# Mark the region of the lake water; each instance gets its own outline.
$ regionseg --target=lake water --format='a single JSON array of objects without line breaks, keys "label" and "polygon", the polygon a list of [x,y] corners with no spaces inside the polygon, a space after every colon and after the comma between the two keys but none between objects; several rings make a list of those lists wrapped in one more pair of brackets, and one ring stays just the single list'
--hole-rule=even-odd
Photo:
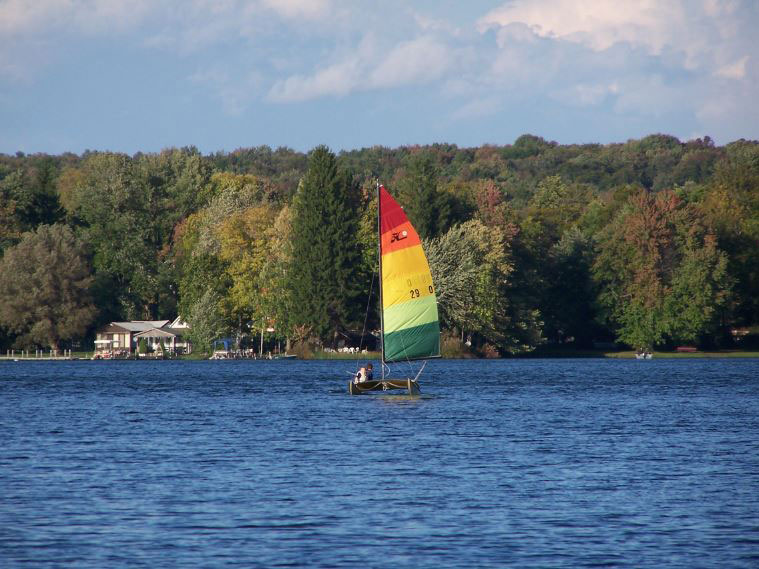
[{"label": "lake water", "polygon": [[759,568],[759,360],[658,360],[558,360],[432,361],[423,373],[421,398],[379,393],[350,397],[345,388],[355,361],[98,362],[0,362],[0,567],[7,567],[542,567],[606,567]]}]

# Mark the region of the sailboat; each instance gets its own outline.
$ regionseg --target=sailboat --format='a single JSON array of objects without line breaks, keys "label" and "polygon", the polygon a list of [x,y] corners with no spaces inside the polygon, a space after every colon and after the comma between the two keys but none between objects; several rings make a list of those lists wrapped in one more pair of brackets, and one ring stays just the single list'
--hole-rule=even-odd
[{"label": "sailboat", "polygon": [[383,186],[378,184],[378,255],[380,279],[380,309],[382,357],[381,378],[358,382],[354,380],[349,383],[349,393],[353,395],[371,391],[395,389],[407,389],[410,394],[420,394],[418,380],[426,362],[413,378],[385,378],[386,363],[427,359],[440,357],[440,330],[436,296],[429,266],[419,236],[401,207]]}]

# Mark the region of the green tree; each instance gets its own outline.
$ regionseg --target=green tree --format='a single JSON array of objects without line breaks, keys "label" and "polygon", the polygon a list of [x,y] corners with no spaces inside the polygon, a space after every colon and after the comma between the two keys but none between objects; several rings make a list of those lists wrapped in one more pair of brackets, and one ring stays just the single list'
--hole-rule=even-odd
[{"label": "green tree", "polygon": [[270,320],[274,318],[276,298],[272,280],[275,276],[270,273],[274,270],[272,264],[271,241],[276,212],[271,206],[263,205],[249,208],[230,217],[219,227],[219,236],[221,243],[220,258],[227,263],[227,272],[231,281],[228,298],[232,310],[246,322],[251,321],[254,329],[267,328]]},{"label": "green tree", "polygon": [[61,201],[66,209],[68,221],[77,226],[95,251],[94,264],[101,280],[112,283],[110,294],[118,299],[122,318],[153,318],[176,311],[177,280],[170,254],[173,231],[179,221],[209,199],[210,168],[194,149],[164,151],[160,154],[139,154],[134,157],[112,153],[88,154],[78,167],[66,169],[58,180],[58,190]]},{"label": "green tree", "polygon": [[294,198],[292,210],[292,262],[287,274],[292,296],[292,325],[309,326],[317,338],[333,343],[340,331],[356,327],[363,313],[362,300],[367,293],[368,277],[362,273],[362,252],[357,239],[359,218],[356,208],[359,197],[359,189],[348,172],[338,167],[335,155],[324,146],[318,146],[310,155],[308,169]]},{"label": "green tree", "polygon": [[556,146],[556,142],[547,142],[541,137],[529,134],[525,134],[517,138],[512,146],[504,148],[504,154],[509,158],[527,158],[539,155],[547,151]]},{"label": "green tree", "polygon": [[598,291],[593,276],[592,269],[595,258],[594,240],[575,227],[567,231],[557,243],[551,247],[545,260],[546,288],[541,307],[541,313],[545,323],[543,332],[549,342],[560,343],[570,341],[580,346],[587,347],[592,346],[594,338],[600,334],[596,321],[597,310],[596,301]]},{"label": "green tree", "polygon": [[426,239],[436,237],[447,231],[452,224],[453,207],[450,198],[438,190],[438,173],[432,155],[424,152],[414,154],[407,160],[403,177],[398,181],[399,200],[402,204],[407,215],[422,239]]},{"label": "green tree", "polygon": [[729,296],[729,288],[732,283],[728,273],[728,259],[726,254],[718,249],[716,237],[712,234],[693,231],[686,234],[682,259],[674,273],[669,294],[665,297],[664,308],[669,326],[666,333],[676,343],[697,342],[705,332],[713,332],[720,320],[720,316]]},{"label": "green tree", "polygon": [[731,319],[737,324],[750,325],[759,323],[759,227],[759,143],[741,140],[727,145],[725,157],[717,163],[714,176],[699,204],[717,235],[719,247],[729,254],[728,265],[730,274],[735,278],[734,293],[731,304]]},{"label": "green tree", "polygon": [[38,163],[32,167],[20,168],[0,180],[0,195],[6,200],[12,200],[15,204],[16,214],[20,223],[27,229],[31,229],[40,224],[53,224],[59,219],[60,207],[55,188],[56,167],[49,158]]},{"label": "green tree", "polygon": [[[520,305],[531,306],[539,310],[543,326],[543,332],[548,342],[561,343],[572,337],[576,339],[581,336],[586,343],[593,334],[592,320],[584,320],[587,330],[579,330],[580,321],[572,317],[567,301],[571,304],[583,304],[585,310],[593,300],[585,297],[573,297],[569,292],[591,294],[592,288],[583,285],[588,279],[587,274],[583,276],[583,267],[588,267],[577,246],[579,233],[577,227],[588,208],[592,193],[585,184],[567,184],[559,175],[551,175],[541,180],[526,207],[516,214],[520,226],[514,242],[514,254],[516,261],[512,299]],[[575,322],[570,333],[568,318]]]},{"label": "green tree", "polygon": [[[455,226],[442,236],[423,241],[423,248],[426,254],[435,287],[440,321],[446,327],[472,330],[477,326],[472,309],[477,301],[478,284],[481,255],[480,247],[465,226]],[[482,225],[475,221],[477,228],[481,229]]]},{"label": "green tree", "polygon": [[187,313],[187,321],[190,327],[187,334],[195,349],[209,352],[214,341],[225,336],[229,328],[220,305],[222,299],[213,289],[207,289],[197,301],[191,305]]},{"label": "green tree", "polygon": [[[212,303],[215,310],[226,323],[231,325],[231,318],[229,314],[224,315],[221,310],[222,302],[231,287],[231,281],[227,272],[228,264],[220,258],[218,253],[220,246],[207,226],[209,222],[206,210],[189,217],[178,225],[175,235],[173,257],[179,277],[178,288],[179,295],[178,312],[186,321],[191,322],[193,314],[197,312],[199,304],[207,293],[213,293],[213,303],[206,298],[198,317],[207,319],[208,308]],[[201,342],[203,337],[201,332]]]},{"label": "green tree", "polygon": [[55,175],[55,167],[50,159],[43,159],[33,167],[24,167],[16,169],[4,177],[0,175],[0,254],[5,247],[18,243],[22,233],[34,229],[41,224],[53,224],[58,220],[60,208],[52,181]]},{"label": "green tree", "polygon": [[[128,156],[116,154],[94,154],[87,158],[82,167],[82,174],[72,189],[68,187],[65,201],[70,209],[68,214],[82,225],[81,232],[95,251],[93,262],[97,272],[108,275],[115,286],[109,293],[118,298],[122,317],[131,318],[156,317],[159,297],[158,272],[161,251],[170,231],[168,227],[159,201],[167,205],[141,173]],[[68,175],[66,180],[76,180],[76,176]]]},{"label": "green tree", "polygon": [[696,342],[701,335],[714,330],[718,322],[719,311],[727,301],[729,286],[725,254],[716,247],[716,240],[704,227],[701,215],[696,208],[681,201],[674,192],[669,191],[656,194],[643,192],[631,198],[627,205],[599,237],[600,251],[593,271],[602,288],[600,299],[607,319],[616,326],[618,339],[636,348],[648,348],[668,342]]},{"label": "green tree", "polygon": [[510,254],[510,234],[495,226],[487,226],[475,219],[452,228],[442,236],[423,242],[437,293],[439,314],[444,326],[477,335],[503,352],[519,353],[531,350],[541,341],[540,329],[536,313],[514,304],[508,298],[510,280],[514,267]]},{"label": "green tree", "polygon": [[92,276],[84,247],[68,227],[61,225],[42,225],[34,232],[25,233],[19,244],[7,250],[0,263],[0,324],[19,336],[18,343],[29,342],[58,349],[60,342],[83,335],[95,317],[96,311],[90,297],[89,287],[92,283]]},{"label": "green tree", "polygon": [[179,313],[189,321],[190,315],[208,290],[214,291],[218,313],[228,329],[236,329],[239,335],[247,333],[251,321],[260,323],[260,315],[268,311],[264,306],[264,293],[269,291],[263,283],[269,273],[264,266],[270,260],[268,246],[276,212],[263,191],[264,183],[254,176],[222,173],[212,175],[208,190],[211,197],[207,206],[184,220],[175,228],[173,258],[179,283]]},{"label": "green tree", "polygon": [[205,206],[210,197],[207,190],[213,170],[208,160],[202,157],[197,148],[193,147],[166,150],[161,153],[150,167],[151,175],[157,177],[160,184],[166,187],[166,193],[173,207],[168,210],[169,216],[169,222],[173,225],[179,220]]},{"label": "green tree", "polygon": [[269,302],[268,309],[268,314],[276,330],[276,335],[287,340],[286,348],[290,349],[290,340],[294,335],[289,316],[293,313],[292,294],[288,285],[287,273],[292,261],[292,243],[291,239],[292,223],[290,207],[285,206],[278,212],[269,232],[267,247],[268,255],[265,266],[262,272],[262,282],[266,297]]},{"label": "green tree", "polygon": [[6,248],[18,243],[23,232],[23,223],[17,213],[17,202],[12,196],[5,183],[0,186],[0,254]]}]

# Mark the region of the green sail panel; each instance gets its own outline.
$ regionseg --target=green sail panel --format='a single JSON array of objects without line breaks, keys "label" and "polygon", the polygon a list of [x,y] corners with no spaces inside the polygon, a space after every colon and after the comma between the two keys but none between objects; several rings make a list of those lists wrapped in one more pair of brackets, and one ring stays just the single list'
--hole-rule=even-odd
[{"label": "green sail panel", "polygon": [[384,334],[384,361],[388,362],[430,358],[440,356],[440,335],[439,324],[436,320],[434,323],[408,328],[399,331]]}]

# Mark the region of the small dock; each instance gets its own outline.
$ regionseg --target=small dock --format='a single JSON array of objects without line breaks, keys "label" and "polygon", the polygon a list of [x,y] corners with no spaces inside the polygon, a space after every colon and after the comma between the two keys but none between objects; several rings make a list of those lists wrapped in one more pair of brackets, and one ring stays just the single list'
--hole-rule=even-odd
[{"label": "small dock", "polygon": [[63,350],[62,352],[51,350],[37,350],[33,353],[29,350],[8,350],[4,356],[0,355],[0,360],[11,361],[66,361],[74,359],[71,350]]},{"label": "small dock", "polygon": [[0,356],[0,360],[9,361],[69,361],[80,358],[65,357],[61,356],[57,357],[24,357],[18,356],[14,357]]}]

